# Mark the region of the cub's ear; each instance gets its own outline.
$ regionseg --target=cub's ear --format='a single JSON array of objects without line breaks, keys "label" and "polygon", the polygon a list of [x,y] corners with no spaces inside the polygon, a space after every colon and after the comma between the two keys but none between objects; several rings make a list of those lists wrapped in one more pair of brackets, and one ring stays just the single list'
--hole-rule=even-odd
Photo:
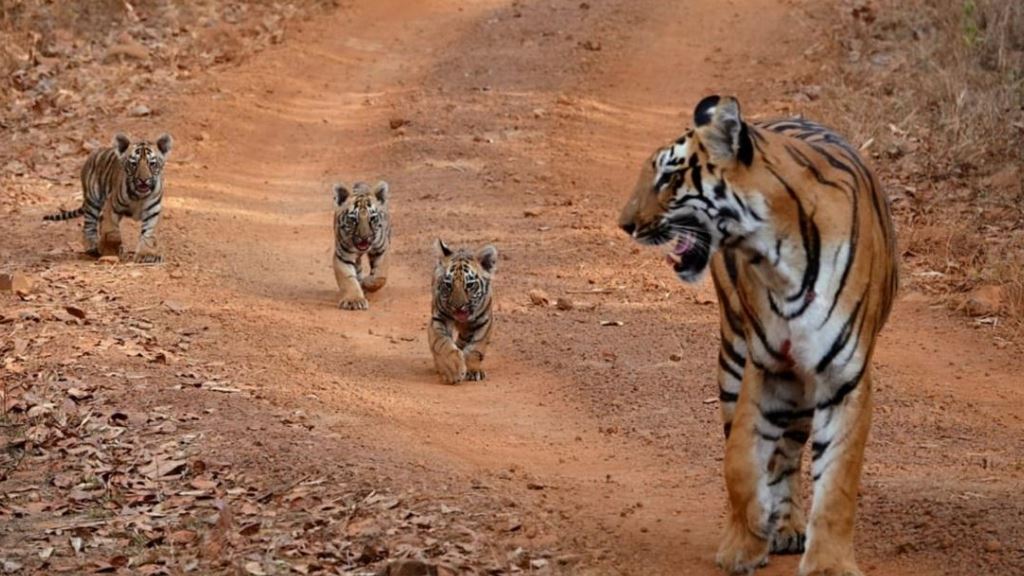
[{"label": "cub's ear", "polygon": [[436,247],[437,255],[442,258],[450,256],[454,253],[445,242],[438,237]]},{"label": "cub's ear", "polygon": [[333,187],[335,205],[338,206],[342,205],[350,195],[350,191],[346,188],[344,184],[336,183]]},{"label": "cub's ear", "polygon": [[171,150],[173,144],[173,140],[170,134],[166,133],[160,135],[156,141],[156,145],[161,154],[167,156]]},{"label": "cub's ear", "polygon": [[694,113],[694,124],[696,133],[700,141],[706,146],[711,162],[725,166],[730,165],[738,161],[748,166],[752,160],[753,146],[742,118],[738,101],[734,98],[714,95],[704,98],[697,106]]},{"label": "cub's ear", "polygon": [[482,268],[489,273],[494,273],[496,267],[498,256],[498,250],[492,245],[486,245],[475,255]]},{"label": "cub's ear", "polygon": [[380,181],[373,187],[373,193],[381,204],[386,204],[390,194],[389,188],[389,184],[385,181]]},{"label": "cub's ear", "polygon": [[116,152],[119,156],[123,156],[127,151],[131,145],[131,142],[128,136],[127,136],[122,133],[117,133],[114,138],[113,145]]}]

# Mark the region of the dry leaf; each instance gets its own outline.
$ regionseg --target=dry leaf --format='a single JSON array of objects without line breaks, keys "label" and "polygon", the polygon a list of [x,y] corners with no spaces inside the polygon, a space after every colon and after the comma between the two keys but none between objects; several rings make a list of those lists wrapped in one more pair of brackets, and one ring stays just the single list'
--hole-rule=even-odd
[{"label": "dry leaf", "polygon": [[151,463],[139,468],[139,472],[152,479],[158,479],[175,473],[180,471],[187,465],[187,461],[183,460],[168,460],[155,458]]}]

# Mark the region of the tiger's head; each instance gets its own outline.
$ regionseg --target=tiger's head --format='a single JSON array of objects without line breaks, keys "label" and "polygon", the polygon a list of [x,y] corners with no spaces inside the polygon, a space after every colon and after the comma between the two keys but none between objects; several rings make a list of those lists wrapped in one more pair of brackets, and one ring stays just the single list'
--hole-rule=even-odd
[{"label": "tiger's head", "polygon": [[667,260],[682,281],[697,282],[708,268],[711,257],[720,247],[740,244],[762,227],[766,213],[764,197],[753,180],[757,176],[751,169],[755,152],[750,127],[741,119],[739,103],[731,97],[709,96],[700,102],[694,111],[694,127],[672,143],[655,151],[644,166],[632,196],[621,212],[618,225],[640,243],[666,247]]},{"label": "tiger's head", "polygon": [[497,249],[491,245],[485,246],[474,254],[464,249],[453,250],[439,239],[437,244],[438,258],[434,274],[434,303],[437,311],[448,316],[461,323],[472,322],[488,312],[491,296],[491,282],[496,266],[498,254]]},{"label": "tiger's head", "polygon": [[342,184],[335,184],[334,189],[336,242],[345,250],[363,253],[375,246],[380,247],[386,241],[388,212],[389,184],[384,181],[380,181],[371,188],[366,182],[355,182],[351,191]]},{"label": "tiger's head", "polygon": [[164,165],[171,150],[173,141],[170,135],[165,133],[157,138],[155,144],[144,140],[134,142],[127,136],[123,134],[117,134],[114,139],[114,149],[125,170],[129,194],[134,198],[144,198],[160,188]]}]

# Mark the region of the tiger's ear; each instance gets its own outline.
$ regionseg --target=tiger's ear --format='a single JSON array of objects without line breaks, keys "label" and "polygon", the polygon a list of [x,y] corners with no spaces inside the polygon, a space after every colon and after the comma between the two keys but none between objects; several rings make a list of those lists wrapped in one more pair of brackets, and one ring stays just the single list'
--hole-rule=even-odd
[{"label": "tiger's ear", "polygon": [[452,256],[453,252],[444,241],[439,238],[438,237],[436,247],[438,255],[442,258]]},{"label": "tiger's ear", "polygon": [[113,144],[116,152],[119,156],[123,156],[127,151],[131,144],[129,137],[121,133],[115,135]]},{"label": "tiger's ear", "polygon": [[336,183],[333,187],[335,205],[338,206],[342,205],[350,195],[349,191],[344,184]]},{"label": "tiger's ear", "polygon": [[173,140],[170,134],[164,133],[158,137],[156,141],[156,146],[162,155],[167,156],[171,150],[173,144]]},{"label": "tiger's ear", "polygon": [[488,273],[493,273],[496,267],[498,256],[498,250],[492,245],[486,245],[475,255],[482,268]]},{"label": "tiger's ear", "polygon": [[711,161],[724,166],[730,165],[737,161],[749,165],[752,159],[753,150],[746,126],[741,116],[739,102],[734,98],[714,95],[704,98],[697,106],[694,113],[694,126],[699,139],[706,147]]},{"label": "tiger's ear", "polygon": [[390,195],[389,188],[389,184],[385,181],[380,181],[374,186],[373,193],[381,204],[386,204]]}]

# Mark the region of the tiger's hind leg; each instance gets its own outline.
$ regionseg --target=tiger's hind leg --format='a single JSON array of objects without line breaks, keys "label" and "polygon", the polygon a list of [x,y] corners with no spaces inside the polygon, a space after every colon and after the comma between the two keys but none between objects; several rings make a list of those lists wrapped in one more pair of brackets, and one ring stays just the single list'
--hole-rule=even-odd
[{"label": "tiger's hind leg", "polygon": [[807,532],[807,548],[801,561],[799,571],[800,576],[862,576],[854,559],[853,538],[856,501],[863,461],[864,450],[871,422],[871,381],[866,368],[846,383],[828,385],[828,395],[818,399],[813,421],[812,444],[812,476],[814,484],[812,503]]},{"label": "tiger's hind leg", "polygon": [[98,249],[100,257],[109,256],[120,256],[122,248],[122,239],[120,229],[120,222],[121,216],[116,213],[113,209],[112,202],[108,199],[104,204],[99,224],[100,231],[100,236]]},{"label": "tiger's hind leg", "polygon": [[336,255],[332,264],[341,296],[338,307],[347,310],[367,310],[369,306],[360,284],[360,276],[358,266],[358,261],[352,261],[344,260]]}]

